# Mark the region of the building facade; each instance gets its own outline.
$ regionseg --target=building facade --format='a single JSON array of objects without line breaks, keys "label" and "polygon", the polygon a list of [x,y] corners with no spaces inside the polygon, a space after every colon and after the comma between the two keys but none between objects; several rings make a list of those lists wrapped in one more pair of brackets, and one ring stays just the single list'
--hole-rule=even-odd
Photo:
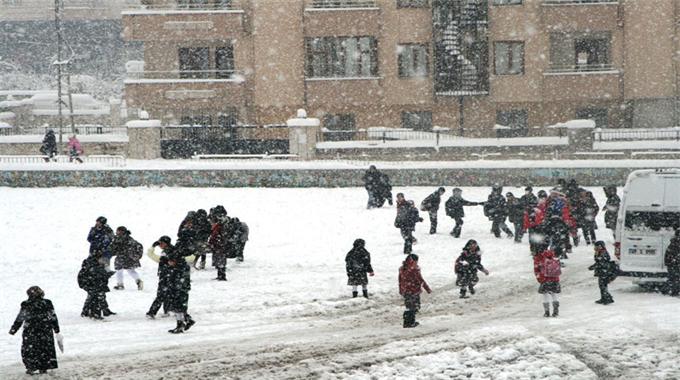
[{"label": "building facade", "polygon": [[167,123],[230,126],[237,124],[279,124],[303,107],[329,131],[351,131],[373,127],[406,128],[428,131],[439,125],[463,136],[494,136],[498,124],[509,128],[502,131],[511,136],[543,134],[542,127],[576,118],[591,118],[602,128],[645,128],[679,126],[680,0],[143,0],[143,7],[122,11],[124,39],[144,43],[144,65],[128,72],[124,90],[128,107],[143,109]]}]

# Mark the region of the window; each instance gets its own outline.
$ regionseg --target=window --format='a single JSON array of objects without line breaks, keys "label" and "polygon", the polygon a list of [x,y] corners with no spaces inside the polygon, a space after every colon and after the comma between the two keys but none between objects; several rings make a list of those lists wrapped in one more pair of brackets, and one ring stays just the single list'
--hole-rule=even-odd
[{"label": "window", "polygon": [[520,5],[522,4],[522,0],[493,0],[493,5]]},{"label": "window", "polygon": [[15,6],[17,6],[21,5],[22,1],[23,0],[2,0],[2,5]]},{"label": "window", "polygon": [[190,9],[207,9],[212,8],[216,9],[225,8],[230,8],[232,0],[177,0],[178,6],[179,8]]},{"label": "window", "polygon": [[594,121],[597,128],[606,128],[608,125],[608,113],[606,108],[584,108],[576,110],[576,119],[589,119]]},{"label": "window", "polygon": [[233,46],[227,46],[223,47],[219,47],[215,49],[215,60],[216,78],[230,78],[233,73],[234,69],[234,57]]},{"label": "window", "polygon": [[673,230],[680,228],[680,213],[676,212],[658,212],[636,211],[628,211],[625,215],[625,228],[629,230],[640,231],[658,231],[662,229]]},{"label": "window", "polygon": [[509,127],[509,129],[497,129],[497,137],[522,137],[527,135],[528,129],[528,114],[526,110],[522,109],[518,109],[514,110],[498,110],[496,116],[496,124],[505,127]]},{"label": "window", "polygon": [[355,114],[327,114],[323,117],[324,137],[324,141],[345,141],[352,140],[356,132],[355,125]]},{"label": "window", "polygon": [[494,42],[495,60],[495,75],[516,75],[523,74],[524,70],[524,42]]},{"label": "window", "polygon": [[405,111],[401,113],[401,118],[402,128],[406,128],[415,130],[420,131],[432,131],[432,113],[428,111]]},{"label": "window", "polygon": [[180,78],[207,78],[209,75],[210,66],[209,55],[209,47],[195,47],[193,48],[179,48],[179,62]]},{"label": "window", "polygon": [[185,115],[180,118],[180,125],[195,126],[202,126],[207,127],[212,125],[212,117],[209,115],[190,115],[192,116]]},{"label": "window", "polygon": [[552,71],[594,71],[611,69],[610,55],[611,37],[611,32],[556,32],[550,34],[550,62]]},{"label": "window", "polygon": [[426,7],[430,4],[428,0],[397,0],[396,5],[397,3],[397,8],[421,8]]},{"label": "window", "polygon": [[377,40],[372,37],[319,37],[319,38],[306,38],[306,47],[307,51],[306,74],[308,78],[332,78],[355,77],[377,77]]},{"label": "window", "polygon": [[398,65],[399,77],[424,77],[428,75],[428,49],[426,45],[414,44],[405,44],[403,45],[398,45]]}]

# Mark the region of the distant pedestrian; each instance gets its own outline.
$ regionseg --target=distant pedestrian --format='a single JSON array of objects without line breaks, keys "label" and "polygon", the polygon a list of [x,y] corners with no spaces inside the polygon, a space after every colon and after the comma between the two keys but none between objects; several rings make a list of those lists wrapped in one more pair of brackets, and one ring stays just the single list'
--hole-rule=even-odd
[{"label": "distant pedestrian", "polygon": [[589,245],[597,240],[595,231],[597,228],[596,217],[600,209],[591,191],[585,191],[581,193],[580,206],[578,210],[577,224],[581,227],[586,245]]},{"label": "distant pedestrian", "polygon": [[213,212],[212,228],[210,237],[208,241],[208,245],[212,252],[212,265],[217,269],[217,276],[214,280],[223,281],[227,281],[226,272],[227,258],[231,249],[231,243],[229,237],[229,227],[230,219],[227,214],[226,210],[215,208]]},{"label": "distant pedestrian", "polygon": [[206,256],[209,251],[208,244],[208,240],[211,234],[211,230],[212,226],[207,213],[203,208],[196,211],[194,224],[193,225],[196,232],[196,258],[194,262],[194,268],[198,270],[205,269]]},{"label": "distant pedestrian", "polygon": [[471,238],[464,247],[460,255],[456,260],[454,270],[457,276],[456,285],[460,287],[460,298],[469,298],[466,293],[467,293],[468,289],[471,295],[475,294],[474,286],[478,283],[479,280],[477,272],[480,271],[487,275],[490,273],[481,263],[481,251],[476,241]]},{"label": "distant pedestrian", "polygon": [[595,301],[595,303],[606,305],[614,302],[614,301],[611,295],[608,291],[608,284],[614,280],[617,274],[616,265],[611,259],[609,254],[606,249],[605,243],[602,241],[597,241],[594,245],[594,255],[595,263],[587,269],[594,271],[594,276],[598,278],[598,285],[601,296],[599,300]]},{"label": "distant pedestrian", "polygon": [[671,296],[678,296],[680,293],[680,229],[676,229],[674,237],[670,241],[670,243],[665,252],[664,262],[668,272],[667,289]]},{"label": "distant pedestrian", "polygon": [[190,267],[184,257],[194,254],[187,250],[179,249],[172,245],[170,237],[166,236],[161,236],[153,245],[162,248],[164,256],[167,258],[167,286],[168,290],[167,297],[170,311],[174,313],[176,318],[176,328],[167,331],[174,334],[183,333],[193,326],[195,322],[188,313],[189,292],[191,288]]},{"label": "distant pedestrian", "polygon": [[421,203],[421,210],[428,212],[429,217],[430,221],[430,234],[435,234],[437,226],[437,216],[439,208],[441,201],[441,197],[445,192],[445,188],[440,186],[437,190],[425,198]]},{"label": "distant pedestrian", "polygon": [[84,163],[80,157],[83,153],[82,145],[77,138],[76,135],[71,135],[69,139],[67,147],[69,154],[69,162],[77,161],[79,163]]},{"label": "distant pedestrian", "polygon": [[[557,317],[559,314],[559,295],[561,292],[560,278],[561,272],[561,263],[553,251],[548,249],[547,245],[543,244],[539,248],[539,252],[533,257],[534,265],[534,273],[539,284],[538,293],[542,295],[544,312],[544,317]],[[552,315],[550,314],[550,307],[551,303],[553,307]]]},{"label": "distant pedestrian", "polygon": [[87,240],[90,244],[89,253],[91,254],[96,251],[100,251],[102,254],[102,261],[107,270],[110,268],[110,260],[112,256],[111,254],[110,245],[114,236],[113,231],[107,223],[107,217],[101,216],[96,219],[95,225],[90,230],[88,234]]},{"label": "distant pedestrian", "polygon": [[367,209],[375,208],[382,206],[384,202],[384,198],[382,198],[381,180],[381,173],[377,169],[375,165],[370,165],[368,170],[367,170],[362,178],[364,183],[364,186],[368,194]]},{"label": "distant pedestrian", "polygon": [[523,209],[524,210],[535,207],[538,203],[538,199],[536,195],[533,194],[533,189],[530,185],[525,188],[525,193],[520,198],[520,204],[522,205]]},{"label": "distant pedestrian", "polygon": [[409,254],[404,261],[399,270],[399,291],[403,298],[406,310],[403,314],[403,328],[411,328],[420,325],[416,320],[416,314],[420,309],[421,304],[420,295],[423,288],[428,293],[432,292],[430,288],[423,278],[418,263],[418,256],[414,254]]},{"label": "distant pedestrian", "polygon": [[373,277],[374,273],[371,263],[370,254],[365,248],[365,241],[362,239],[356,239],[353,244],[353,248],[348,252],[345,259],[346,267],[346,271],[348,278],[348,285],[352,287],[352,295],[355,299],[358,295],[358,286],[362,286],[363,297],[368,298],[368,288],[367,290],[368,279],[367,274]]},{"label": "distant pedestrian", "polygon": [[484,205],[484,202],[474,202],[468,201],[462,198],[462,191],[459,187],[452,190],[452,196],[446,201],[445,206],[446,215],[454,219],[455,223],[455,228],[449,233],[456,238],[460,237],[462,231],[464,212],[463,206],[469,206]]},{"label": "distant pedestrian", "polygon": [[419,215],[418,210],[412,200],[408,200],[406,205],[398,209],[396,218],[394,223],[395,227],[400,229],[401,236],[404,240],[404,254],[410,254],[412,251],[412,245],[418,241],[413,237],[413,233],[415,230],[416,223],[424,221]]},{"label": "distant pedestrian", "polygon": [[612,230],[612,233],[615,234],[619,208],[621,203],[620,197],[616,194],[617,190],[616,186],[607,186],[603,188],[603,189],[607,199],[605,204],[602,209],[604,212],[604,219],[606,228]]},{"label": "distant pedestrian", "polygon": [[491,231],[496,238],[501,238],[501,230],[506,233],[508,238],[513,238],[513,233],[507,226],[505,222],[508,213],[506,200],[502,193],[502,185],[494,184],[487,200],[484,205],[484,215],[488,217],[490,221],[492,221]]},{"label": "distant pedestrian", "polygon": [[120,290],[124,290],[124,283],[123,279],[125,270],[134,279],[138,290],[143,290],[143,282],[136,270],[140,266],[140,260],[143,255],[143,246],[137,241],[131,237],[131,233],[125,226],[121,226],[116,229],[116,234],[111,244],[112,255],[115,256],[114,267],[116,271],[117,279],[117,284],[113,289]]},{"label": "distant pedestrian", "polygon": [[43,139],[40,151],[45,156],[44,158],[45,162],[49,162],[52,158],[58,154],[57,145],[55,134],[53,130],[49,129],[46,133]]},{"label": "distant pedestrian", "polygon": [[404,206],[407,204],[407,200],[405,199],[405,195],[402,193],[397,193],[396,196],[396,207],[399,208]]},{"label": "distant pedestrian", "polygon": [[506,205],[508,212],[508,218],[509,222],[513,225],[514,229],[514,241],[519,244],[522,240],[523,234],[523,219],[524,209],[520,200],[514,196],[512,192],[508,192],[506,195]]},{"label": "distant pedestrian", "polygon": [[101,261],[102,255],[101,250],[97,250],[83,261],[77,277],[79,287],[87,292],[87,296],[81,313],[81,317],[88,317],[97,320],[102,320],[104,316],[116,315],[109,308],[106,299],[106,293],[110,291],[108,284],[108,280],[115,272],[111,271],[107,271]]},{"label": "distant pedestrian", "polygon": [[242,262],[244,261],[244,249],[247,242],[249,238],[249,228],[247,224],[238,218],[233,218],[232,222],[234,226],[233,229],[233,243],[237,261]]}]

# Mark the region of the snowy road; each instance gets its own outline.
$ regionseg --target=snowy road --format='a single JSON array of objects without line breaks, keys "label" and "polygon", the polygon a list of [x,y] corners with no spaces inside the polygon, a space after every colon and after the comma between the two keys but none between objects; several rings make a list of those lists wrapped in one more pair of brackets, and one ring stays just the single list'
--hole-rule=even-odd
[{"label": "snowy road", "polygon": [[[440,233],[427,236],[427,221],[418,227],[415,253],[419,253],[423,275],[435,291],[424,296],[418,329],[401,329],[402,304],[396,286],[397,270],[403,258],[398,230],[392,227],[395,209],[366,210],[364,189],[187,189],[165,188],[92,189],[0,189],[0,215],[4,216],[0,252],[6,264],[0,270],[3,305],[0,318],[8,330],[28,286],[39,284],[55,304],[66,340],[66,353],[59,357],[60,368],[48,376],[57,379],[150,379],[223,378],[256,379],[318,378],[325,379],[455,379],[462,378],[485,379],[680,379],[678,336],[680,299],[642,292],[625,279],[618,279],[611,288],[616,303],[605,307],[592,303],[599,296],[595,279],[586,268],[592,261],[591,247],[577,246],[564,271],[561,317],[544,319],[527,245],[492,237],[480,206],[467,208],[462,240],[447,235],[453,223],[440,211]],[[126,291],[112,291],[108,296],[112,309],[120,313],[104,323],[79,318],[84,295],[74,279],[88,248],[85,238],[97,215],[106,215],[113,228],[125,224],[146,247],[162,234],[173,235],[186,210],[224,204],[230,214],[247,222],[252,230],[244,264],[230,264],[227,283],[213,282],[214,271],[193,272],[190,311],[199,324],[184,335],[174,336],[165,331],[173,326],[172,319],[145,320],[144,315],[155,293],[155,264],[144,258],[142,272],[146,290],[136,291],[128,277]],[[476,296],[462,301],[454,285],[453,261],[468,238],[478,239],[490,277],[482,276]],[[376,273],[369,286],[370,299],[350,299],[344,272],[344,256],[357,236],[366,239]],[[5,335],[0,340],[0,379],[24,378],[19,352],[20,337]],[[398,188],[417,203],[435,189]],[[464,188],[465,199],[485,200],[488,188]],[[600,220],[598,234],[610,243],[610,233]],[[593,188],[599,203],[603,203],[602,190]],[[504,190],[522,194],[518,188]]]}]

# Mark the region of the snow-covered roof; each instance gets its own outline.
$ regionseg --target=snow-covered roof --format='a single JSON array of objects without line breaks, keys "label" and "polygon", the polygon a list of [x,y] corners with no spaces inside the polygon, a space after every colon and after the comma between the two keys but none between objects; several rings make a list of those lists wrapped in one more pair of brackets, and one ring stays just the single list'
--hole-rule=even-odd
[{"label": "snow-covered roof", "polygon": [[16,117],[15,113],[11,112],[0,112],[0,120],[8,120],[13,119]]},{"label": "snow-covered roof", "polygon": [[[73,115],[107,115],[111,112],[109,104],[97,100],[89,94],[77,94],[71,94],[73,105]],[[58,115],[58,107],[57,103],[58,95],[53,92],[43,92],[35,95],[31,97],[33,108],[32,113],[35,115]],[[62,114],[69,115],[69,97],[62,94]]]},{"label": "snow-covered roof", "polygon": [[13,128],[13,126],[5,122],[0,121],[0,129],[9,129]]},{"label": "snow-covered roof", "polygon": [[132,120],[134,121],[129,121],[126,123],[126,127],[129,128],[154,128],[161,127],[161,121],[159,120]]}]

